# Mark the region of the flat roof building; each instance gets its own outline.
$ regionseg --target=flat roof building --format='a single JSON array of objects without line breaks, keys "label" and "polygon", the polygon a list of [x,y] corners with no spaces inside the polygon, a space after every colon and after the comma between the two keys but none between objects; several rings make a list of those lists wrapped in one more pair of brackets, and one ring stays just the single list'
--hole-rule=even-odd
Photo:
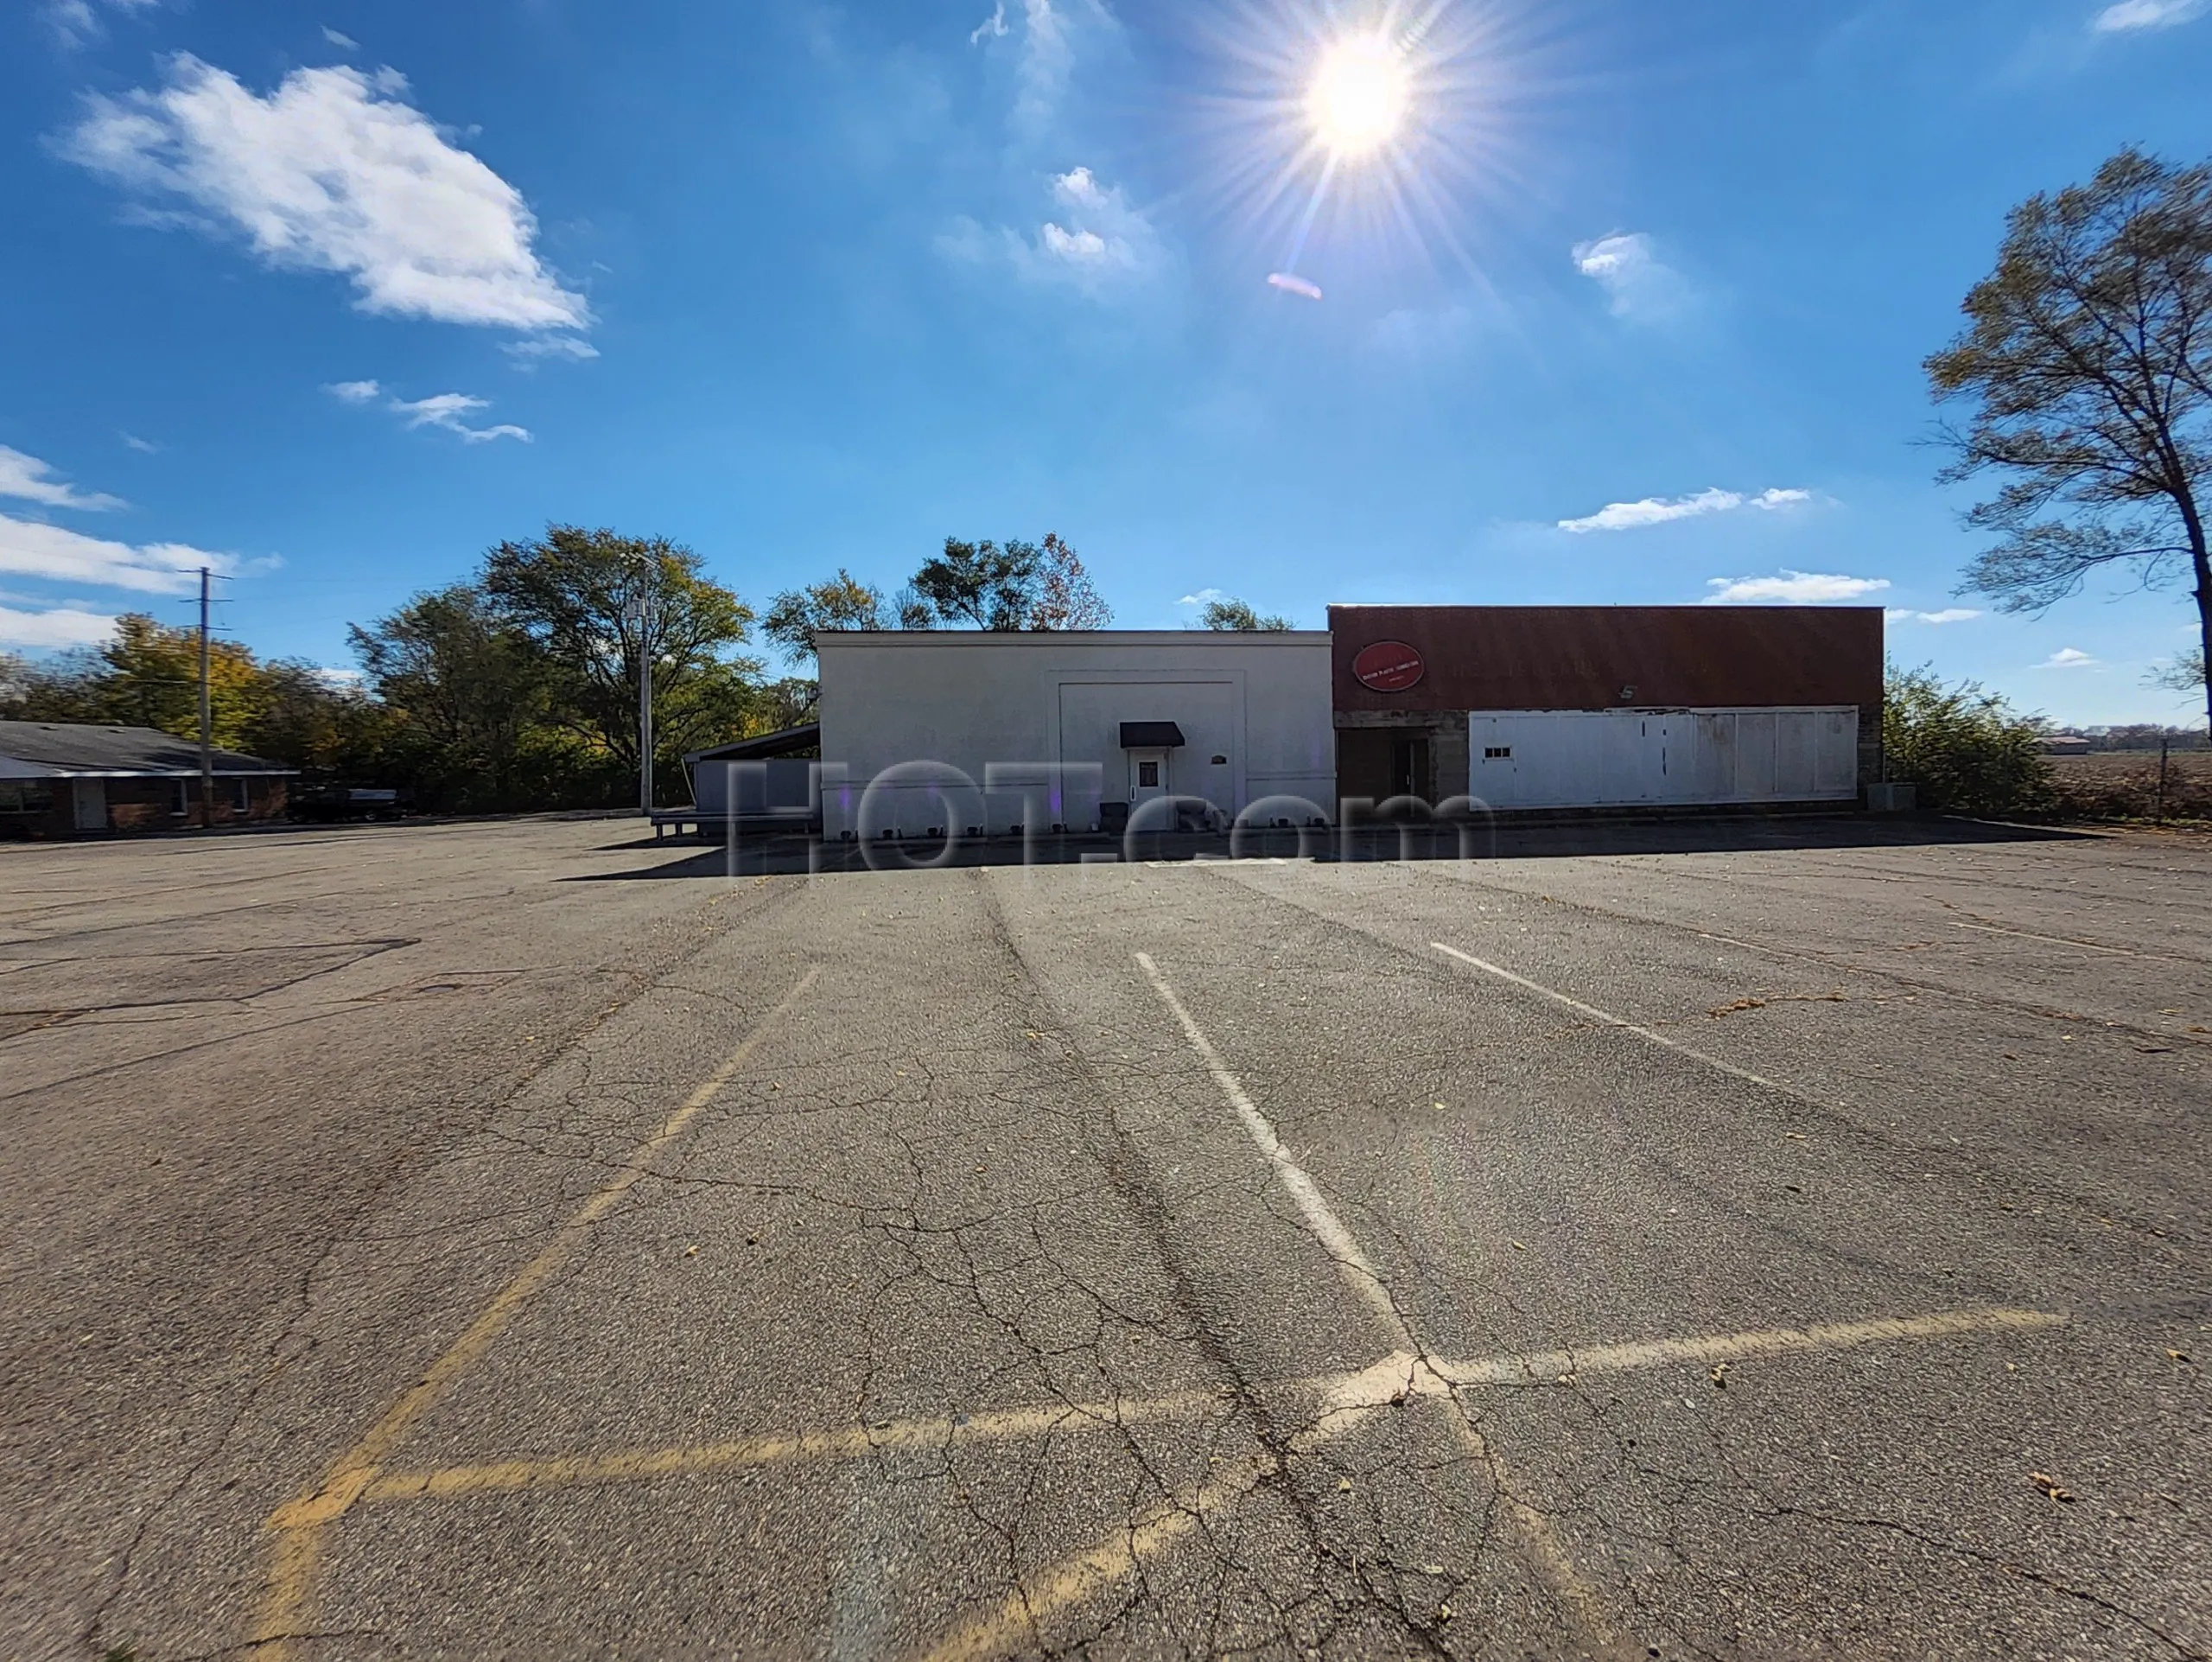
[{"label": "flat roof building", "polygon": [[933,829],[1003,834],[1017,827],[1121,830],[1129,820],[1162,829],[1203,816],[1219,825],[1256,808],[1269,820],[1331,817],[1336,767],[1329,692],[1330,637],[1324,632],[1246,633],[1178,631],[823,633],[818,638],[822,759],[845,769],[842,785],[825,784],[822,810],[826,833],[926,835]]},{"label": "flat roof building", "polygon": [[1415,799],[1437,812],[1848,803],[1878,776],[1884,618],[1875,608],[1338,606],[1326,632],[828,632],[818,637],[823,829],[868,839],[1064,828],[1072,831],[1335,821],[1352,805]]}]

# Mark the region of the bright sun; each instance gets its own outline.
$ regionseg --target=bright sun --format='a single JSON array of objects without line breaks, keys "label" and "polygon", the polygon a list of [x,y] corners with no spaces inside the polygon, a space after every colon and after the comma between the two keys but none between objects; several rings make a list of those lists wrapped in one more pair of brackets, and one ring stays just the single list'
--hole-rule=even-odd
[{"label": "bright sun", "polygon": [[1354,158],[1376,151],[1395,134],[1407,114],[1410,91],[1404,56],[1391,41],[1378,34],[1347,36],[1325,50],[1308,93],[1308,111],[1320,140],[1339,157]]}]

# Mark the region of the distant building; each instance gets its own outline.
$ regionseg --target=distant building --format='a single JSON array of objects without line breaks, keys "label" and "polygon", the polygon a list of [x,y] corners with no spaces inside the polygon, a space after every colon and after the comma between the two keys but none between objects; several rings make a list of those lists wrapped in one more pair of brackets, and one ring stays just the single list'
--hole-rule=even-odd
[{"label": "distant building", "polygon": [[[170,829],[200,825],[200,756],[198,744],[150,728],[0,720],[0,837],[45,837]],[[208,822],[218,825],[264,821],[283,816],[293,769],[256,757],[219,749],[213,753],[214,794]]]},{"label": "distant building", "polygon": [[2075,735],[2058,734],[2046,735],[2038,740],[2038,747],[2043,754],[2049,755],[2080,755],[2091,754],[2094,743],[2089,737]]}]

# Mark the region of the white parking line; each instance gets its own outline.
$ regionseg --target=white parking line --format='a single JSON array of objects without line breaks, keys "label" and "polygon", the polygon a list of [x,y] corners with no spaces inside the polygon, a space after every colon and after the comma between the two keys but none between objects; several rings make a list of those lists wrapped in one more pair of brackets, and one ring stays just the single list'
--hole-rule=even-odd
[{"label": "white parking line", "polygon": [[[1311,1176],[1294,1161],[1269,1123],[1186,1009],[1149,955],[1140,952],[1134,955],[1152,985],[1181,1026],[1190,1044],[1236,1113],[1344,1281],[1382,1323],[1395,1353],[1376,1367],[1403,1382],[1395,1388],[1405,1397],[1441,1400],[1454,1438],[1473,1460],[1487,1470],[1538,1574],[1561,1603],[1570,1627],[1594,1643],[1610,1643],[1611,1628],[1596,1595],[1544,1516],[1519,1494],[1506,1459],[1480,1434],[1433,1367],[1407,1323],[1380,1274],[1323,1197]],[[1363,1404],[1327,1422],[1344,1430],[1370,1408]]]},{"label": "white parking line", "polygon": [[1134,954],[1151,984],[1180,1025],[1187,1040],[1272,1168],[1280,1183],[1299,1208],[1313,1234],[1337,1264],[1343,1279],[1386,1326],[1394,1345],[1413,1348],[1402,1318],[1378,1272],[1325,1200],[1312,1177],[1288,1155],[1274,1128],[1192,1019],[1148,953]]},{"label": "white parking line", "polygon": [[1830,1105],[1791,1086],[1730,1063],[1634,1022],[1543,985],[1498,965],[1444,943],[1431,942],[1432,948],[1459,961],[1586,1016],[1604,1025],[1624,1030],[1742,1080],[1831,1113]]}]

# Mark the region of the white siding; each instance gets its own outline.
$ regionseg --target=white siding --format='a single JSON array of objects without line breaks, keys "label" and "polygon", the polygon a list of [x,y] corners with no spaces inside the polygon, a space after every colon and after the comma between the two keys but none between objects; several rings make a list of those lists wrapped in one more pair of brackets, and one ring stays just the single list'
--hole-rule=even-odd
[{"label": "white siding", "polygon": [[1697,805],[1854,799],[1857,793],[1858,710],[1851,706],[1742,710],[1477,711],[1469,717],[1470,793],[1499,809]]},{"label": "white siding", "polygon": [[[1187,742],[1173,755],[1169,776],[1176,793],[1203,798],[1230,816],[1269,796],[1299,796],[1331,818],[1335,769],[1329,636],[1321,631],[1258,635],[1196,631],[995,634],[947,632],[824,634],[819,643],[823,761],[845,769],[842,786],[824,781],[824,831],[897,830],[908,834],[981,824],[995,834],[1021,822],[1088,828],[1096,823],[1099,801],[1128,799],[1127,755],[1118,744],[1122,721],[1175,721]],[[862,811],[868,787],[896,767],[907,776],[884,780]]]}]

